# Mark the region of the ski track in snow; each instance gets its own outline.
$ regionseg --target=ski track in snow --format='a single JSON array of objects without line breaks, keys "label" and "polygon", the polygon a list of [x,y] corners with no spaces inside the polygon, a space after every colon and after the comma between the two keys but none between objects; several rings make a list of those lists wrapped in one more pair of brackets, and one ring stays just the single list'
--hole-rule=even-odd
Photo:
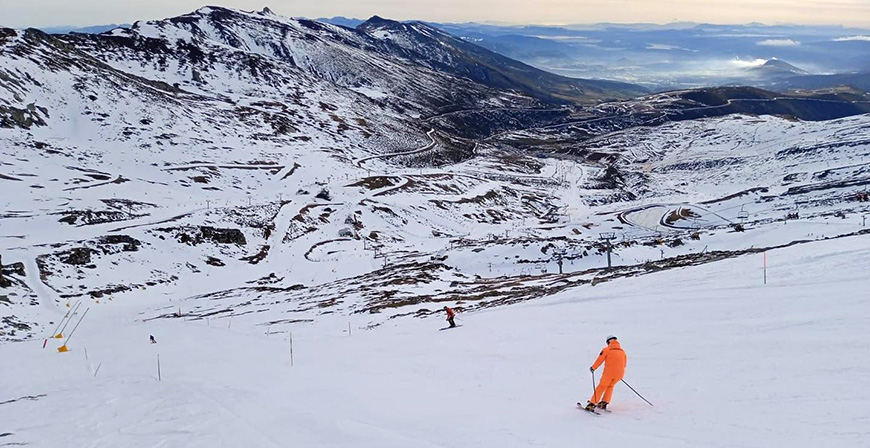
[{"label": "ski track in snow", "polygon": [[35,257],[27,257],[24,262],[27,275],[27,285],[37,294],[41,306],[44,310],[49,312],[54,315],[59,314],[63,314],[58,306],[61,301],[57,292],[52,288],[44,283],[40,277],[39,271]]},{"label": "ski track in snow", "polygon": [[418,154],[432,149],[437,143],[433,136],[435,132],[435,129],[431,129],[426,133],[430,140],[430,143],[420,148],[413,150],[394,153],[370,156],[354,161],[355,165],[362,168],[364,163],[370,160],[381,159],[385,159],[395,157]]}]

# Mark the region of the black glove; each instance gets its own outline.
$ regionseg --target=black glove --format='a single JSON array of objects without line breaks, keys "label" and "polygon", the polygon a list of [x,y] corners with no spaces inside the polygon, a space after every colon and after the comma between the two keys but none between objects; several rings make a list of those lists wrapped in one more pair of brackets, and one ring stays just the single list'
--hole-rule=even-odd
[{"label": "black glove", "polygon": [[592,367],[590,367],[589,370],[594,373],[595,369]]}]

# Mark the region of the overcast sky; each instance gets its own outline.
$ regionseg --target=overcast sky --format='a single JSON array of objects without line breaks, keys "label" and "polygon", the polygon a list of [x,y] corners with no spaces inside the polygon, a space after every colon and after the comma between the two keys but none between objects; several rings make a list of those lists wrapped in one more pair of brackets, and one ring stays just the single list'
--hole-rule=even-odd
[{"label": "overcast sky", "polygon": [[40,27],[64,25],[78,26],[151,20],[180,15],[208,4],[251,10],[268,6],[277,13],[288,16],[329,17],[338,15],[357,18],[366,18],[375,15],[401,20],[415,19],[446,22],[480,21],[525,24],[556,24],[613,22],[628,23],[664,23],[676,21],[719,23],[737,23],[760,22],[766,23],[833,24],[866,27],[870,26],[870,0],[563,0],[0,0],[0,25],[17,28],[32,26]]}]

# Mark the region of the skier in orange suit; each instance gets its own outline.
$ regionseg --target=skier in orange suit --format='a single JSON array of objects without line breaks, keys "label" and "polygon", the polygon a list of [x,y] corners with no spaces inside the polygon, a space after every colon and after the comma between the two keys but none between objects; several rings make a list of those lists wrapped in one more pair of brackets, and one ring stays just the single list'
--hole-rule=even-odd
[{"label": "skier in orange suit", "polygon": [[590,371],[594,372],[603,362],[605,366],[600,382],[594,392],[585,409],[591,411],[596,407],[606,410],[607,406],[610,402],[615,384],[622,380],[624,375],[627,358],[616,336],[609,336],[606,340],[607,346],[600,353],[594,364],[590,367]]}]

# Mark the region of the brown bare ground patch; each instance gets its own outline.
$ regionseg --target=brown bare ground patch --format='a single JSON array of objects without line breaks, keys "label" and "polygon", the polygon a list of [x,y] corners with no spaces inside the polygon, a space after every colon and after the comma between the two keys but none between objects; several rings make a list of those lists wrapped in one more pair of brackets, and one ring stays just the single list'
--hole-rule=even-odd
[{"label": "brown bare ground patch", "polygon": [[348,187],[363,187],[372,190],[377,190],[397,185],[401,180],[401,178],[392,176],[371,176],[363,179],[357,182],[348,185]]}]

